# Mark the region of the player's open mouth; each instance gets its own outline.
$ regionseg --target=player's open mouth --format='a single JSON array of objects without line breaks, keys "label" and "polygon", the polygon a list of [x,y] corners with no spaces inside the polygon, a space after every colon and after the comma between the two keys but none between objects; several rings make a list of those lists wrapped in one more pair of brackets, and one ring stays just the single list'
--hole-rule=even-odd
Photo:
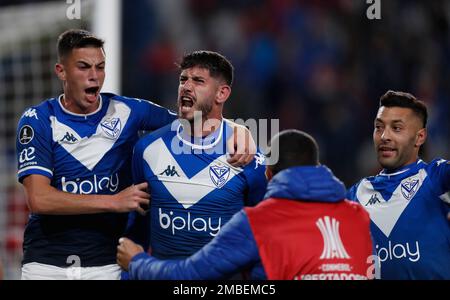
[{"label": "player's open mouth", "polygon": [[99,88],[98,86],[93,86],[95,87],[90,87],[85,89],[85,92],[88,98],[88,100],[93,101],[95,101],[97,99]]},{"label": "player's open mouth", "polygon": [[191,97],[187,96],[182,96],[180,100],[181,102],[181,108],[182,112],[189,111],[192,107],[194,103],[193,99]]}]

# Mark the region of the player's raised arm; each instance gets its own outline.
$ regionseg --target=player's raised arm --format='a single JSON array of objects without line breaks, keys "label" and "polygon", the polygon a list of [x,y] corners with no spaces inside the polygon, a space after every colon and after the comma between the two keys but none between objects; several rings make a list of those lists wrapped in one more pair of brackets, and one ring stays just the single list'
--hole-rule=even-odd
[{"label": "player's raised arm", "polygon": [[123,212],[136,211],[144,213],[139,204],[149,204],[149,195],[146,191],[147,187],[147,183],[142,183],[137,185],[133,185],[114,195],[84,195],[65,192],[59,190],[50,185],[50,179],[41,175],[33,174],[24,178],[23,182],[27,195],[28,205],[32,213],[41,214],[55,214],[59,215],[78,214],[84,214],[108,212]]}]

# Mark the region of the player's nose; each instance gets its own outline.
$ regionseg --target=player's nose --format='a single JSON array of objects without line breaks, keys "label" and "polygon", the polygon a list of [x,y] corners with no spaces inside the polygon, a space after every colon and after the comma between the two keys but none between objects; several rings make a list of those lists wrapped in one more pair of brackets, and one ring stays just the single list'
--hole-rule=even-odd
[{"label": "player's nose", "polygon": [[95,68],[91,68],[89,71],[88,76],[89,81],[91,81],[98,82],[98,78],[99,78],[97,70]]},{"label": "player's nose", "polygon": [[191,80],[187,80],[183,82],[181,87],[183,91],[192,91],[193,85]]},{"label": "player's nose", "polygon": [[391,139],[391,135],[389,130],[385,129],[381,134],[381,136],[380,136],[382,141],[386,141]]}]

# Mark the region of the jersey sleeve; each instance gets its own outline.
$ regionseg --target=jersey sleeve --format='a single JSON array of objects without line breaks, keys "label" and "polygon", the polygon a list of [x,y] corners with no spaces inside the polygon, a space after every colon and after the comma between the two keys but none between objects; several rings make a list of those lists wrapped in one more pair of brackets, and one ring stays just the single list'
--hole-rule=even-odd
[{"label": "jersey sleeve", "polygon": [[177,118],[177,114],[168,109],[147,100],[138,100],[137,103],[137,107],[135,108],[138,114],[141,121],[139,130],[153,131],[171,123]]},{"label": "jersey sleeve", "polygon": [[19,181],[22,182],[25,177],[32,174],[37,174],[45,176],[52,180],[53,174],[53,164],[52,141],[52,132],[47,115],[35,108],[30,108],[25,111],[18,123],[16,138],[16,150],[18,171],[17,176]]},{"label": "jersey sleeve", "polygon": [[260,261],[259,252],[246,215],[242,210],[236,214],[224,225],[219,234],[200,250],[188,258],[179,260],[159,260],[147,254],[143,253],[136,255],[132,260],[129,266],[130,275],[131,279],[149,280],[153,279],[164,280],[194,280],[217,279],[224,279],[247,267],[252,266]]},{"label": "jersey sleeve", "polygon": [[266,167],[265,160],[265,156],[258,150],[253,161],[249,165],[245,167],[244,171],[244,175],[247,181],[247,191],[245,197],[245,206],[254,206],[263,200],[266,190],[267,186]]},{"label": "jersey sleeve", "polygon": [[439,159],[432,162],[431,165],[432,176],[431,177],[438,192],[441,197],[445,202],[450,201],[445,195],[450,192],[450,161],[442,159]]}]

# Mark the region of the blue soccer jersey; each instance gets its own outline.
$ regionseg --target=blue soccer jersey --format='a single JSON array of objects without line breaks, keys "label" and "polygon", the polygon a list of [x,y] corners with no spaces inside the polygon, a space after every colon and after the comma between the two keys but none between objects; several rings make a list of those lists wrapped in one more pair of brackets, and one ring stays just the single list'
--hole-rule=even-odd
[{"label": "blue soccer jersey", "polygon": [[133,158],[133,174],[135,182],[148,181],[151,195],[151,209],[146,219],[138,217],[136,213],[130,214],[129,236],[145,246],[150,243],[152,254],[159,258],[178,258],[190,256],[217,235],[224,224],[245,205],[254,205],[263,199],[267,182],[265,174],[264,156],[259,152],[253,161],[243,168],[235,168],[227,163],[226,141],[232,134],[231,128],[225,120],[218,129],[205,138],[192,138],[184,132],[178,120],[171,124],[141,139],[135,147]]},{"label": "blue soccer jersey", "polygon": [[[16,142],[18,166],[18,178],[21,183],[26,175],[37,174],[48,177],[51,181],[51,185],[61,191],[78,194],[114,194],[131,184],[131,158],[133,146],[138,139],[138,130],[154,130],[172,122],[177,117],[168,110],[148,101],[128,98],[115,95],[101,93],[99,107],[96,111],[86,115],[75,114],[68,111],[61,105],[61,97],[50,99],[25,111],[19,122]],[[115,263],[117,239],[125,229],[127,214],[106,214],[67,215],[49,215],[31,214],[24,235],[24,256],[23,263],[36,262],[60,266],[67,266],[66,261],[70,255],[78,255],[82,266],[97,266]]]},{"label": "blue soccer jersey", "polygon": [[450,162],[440,159],[428,164],[420,160],[392,173],[382,172],[376,176],[363,179],[349,190],[348,198],[356,200],[366,208],[371,218],[371,231],[374,243],[374,250],[378,256],[381,263],[381,279],[450,279],[450,224],[446,217],[449,209],[445,194],[450,190]]}]

